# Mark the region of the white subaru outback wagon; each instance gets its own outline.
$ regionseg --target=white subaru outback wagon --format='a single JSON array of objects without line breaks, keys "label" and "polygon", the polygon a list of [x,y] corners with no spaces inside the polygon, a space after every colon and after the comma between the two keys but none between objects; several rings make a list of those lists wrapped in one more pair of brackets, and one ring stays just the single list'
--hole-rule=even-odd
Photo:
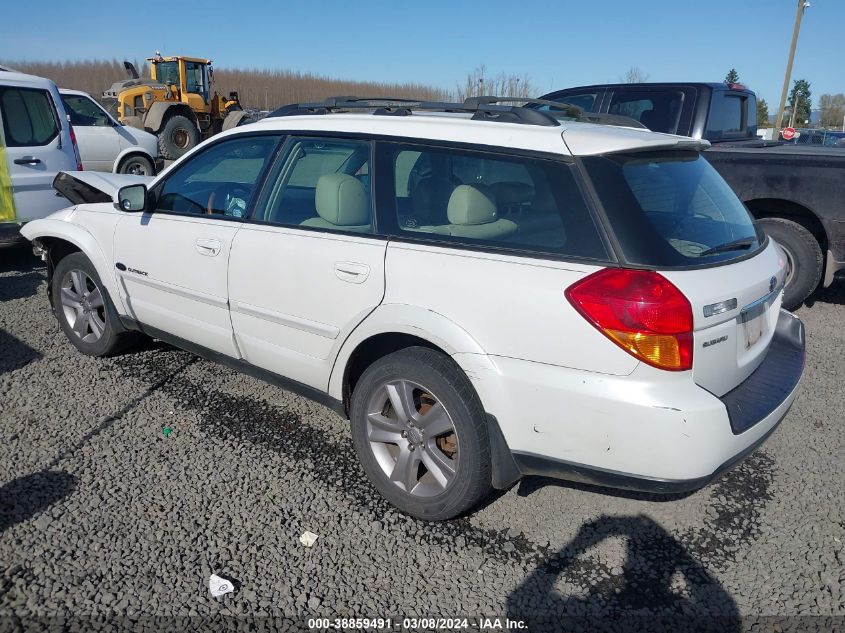
[{"label": "white subaru outback wagon", "polygon": [[785,266],[779,247],[761,233],[729,187],[699,154],[706,142],[598,122],[482,99],[450,104],[338,98],[323,103],[287,106],[260,122],[221,134],[197,147],[149,184],[121,185],[120,175],[93,181],[84,173],[59,175],[55,186],[78,204],[22,229],[47,262],[51,303],[62,330],[80,351],[94,355],[113,354],[141,332],[317,400],[351,420],[351,437],[364,471],[383,496],[409,515],[442,520],[468,511],[494,488],[506,488],[524,475],[543,475],[633,490],[680,492],[700,488],[750,453],[773,432],[793,402],[804,365],[804,331],[799,319],[780,309]]}]

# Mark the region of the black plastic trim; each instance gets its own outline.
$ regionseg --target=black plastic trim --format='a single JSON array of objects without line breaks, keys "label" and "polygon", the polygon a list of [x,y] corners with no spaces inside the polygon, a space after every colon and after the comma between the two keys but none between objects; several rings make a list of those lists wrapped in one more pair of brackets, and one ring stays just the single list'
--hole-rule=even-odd
[{"label": "black plastic trim", "polygon": [[487,413],[488,425],[488,433],[491,453],[492,483],[493,487],[499,490],[505,490],[523,477],[513,455],[509,448],[499,425],[498,421],[494,415]]},{"label": "black plastic trim", "polygon": [[748,430],[771,414],[794,390],[801,378],[805,363],[805,335],[803,323],[796,317],[785,311],[781,310],[772,340],[761,365],[741,384],[720,398],[727,410],[732,432],[738,435]]},{"label": "black plastic trim", "polygon": [[240,372],[265,381],[271,384],[309,399],[334,411],[346,419],[348,417],[343,403],[318,389],[263,369],[239,359],[233,358],[157,329],[140,323],[130,318],[121,316],[120,320],[125,329],[138,331],[194,354],[210,361],[219,363]]},{"label": "black plastic trim", "polygon": [[0,246],[23,244],[27,241],[20,232],[21,226],[18,222],[2,222],[0,225]]},{"label": "black plastic trim", "polygon": [[769,431],[744,450],[723,463],[711,475],[685,480],[672,480],[644,477],[622,472],[592,467],[580,464],[558,460],[529,453],[513,452],[513,458],[523,476],[540,476],[612,488],[639,492],[665,494],[680,494],[695,491],[711,483],[736,466],[763,444],[780,425],[782,417]]}]

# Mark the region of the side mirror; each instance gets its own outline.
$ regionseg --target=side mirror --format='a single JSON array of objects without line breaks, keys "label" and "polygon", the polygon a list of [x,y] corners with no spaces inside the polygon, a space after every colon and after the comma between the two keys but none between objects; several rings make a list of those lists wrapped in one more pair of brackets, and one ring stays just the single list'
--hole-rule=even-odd
[{"label": "side mirror", "polygon": [[133,212],[144,211],[146,207],[147,197],[147,187],[143,184],[135,184],[122,187],[118,190],[117,197],[117,205],[119,209],[128,212]]}]

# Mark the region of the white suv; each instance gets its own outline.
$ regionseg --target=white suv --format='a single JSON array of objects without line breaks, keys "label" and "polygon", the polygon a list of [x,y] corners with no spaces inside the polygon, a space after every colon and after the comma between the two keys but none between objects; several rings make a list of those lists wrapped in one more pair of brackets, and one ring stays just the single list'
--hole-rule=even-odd
[{"label": "white suv", "polygon": [[261,122],[216,136],[186,155],[149,185],[133,184],[116,191],[67,187],[76,200],[115,200],[80,204],[23,229],[48,264],[51,299],[61,327],[77,349],[94,356],[115,352],[140,331],[310,397],[350,418],[352,439],[366,474],[389,502],[426,520],[454,517],[478,503],[492,487],[505,488],[525,474],[538,474],[638,490],[676,492],[699,488],[747,455],[770,435],[791,406],[804,366],[804,330],[799,319],[780,309],[785,268],[777,246],[762,234],[727,185],[698,153],[705,141],[592,123],[482,99],[459,104],[341,101],[283,108]]}]

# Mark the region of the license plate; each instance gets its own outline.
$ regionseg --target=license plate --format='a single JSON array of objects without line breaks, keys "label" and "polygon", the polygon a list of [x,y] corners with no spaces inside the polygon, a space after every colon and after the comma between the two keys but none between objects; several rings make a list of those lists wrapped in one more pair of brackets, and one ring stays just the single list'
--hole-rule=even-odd
[{"label": "license plate", "polygon": [[770,304],[770,300],[763,300],[744,309],[740,314],[739,319],[742,324],[746,349],[750,348],[762,338],[765,332],[768,321],[767,314]]},{"label": "license plate", "polygon": [[750,348],[762,337],[765,330],[766,321],[765,314],[762,314],[743,323],[745,345],[746,349]]}]

